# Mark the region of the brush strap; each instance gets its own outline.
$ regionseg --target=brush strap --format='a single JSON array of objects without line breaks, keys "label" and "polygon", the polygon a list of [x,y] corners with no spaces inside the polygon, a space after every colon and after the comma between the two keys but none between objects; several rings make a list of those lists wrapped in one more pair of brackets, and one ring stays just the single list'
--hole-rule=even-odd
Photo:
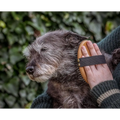
[{"label": "brush strap", "polygon": [[81,58],[78,59],[78,66],[81,67],[94,65],[99,64],[106,64],[106,61],[104,55],[96,55],[98,56],[93,56]]}]

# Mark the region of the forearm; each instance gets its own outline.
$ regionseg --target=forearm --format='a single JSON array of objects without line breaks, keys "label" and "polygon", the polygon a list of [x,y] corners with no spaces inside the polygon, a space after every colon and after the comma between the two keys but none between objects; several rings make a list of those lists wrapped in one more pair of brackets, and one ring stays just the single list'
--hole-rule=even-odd
[{"label": "forearm", "polygon": [[91,93],[96,100],[99,105],[99,107],[104,108],[120,108],[120,91],[115,80],[109,80],[111,81],[106,81],[101,83],[94,87],[91,91]]}]

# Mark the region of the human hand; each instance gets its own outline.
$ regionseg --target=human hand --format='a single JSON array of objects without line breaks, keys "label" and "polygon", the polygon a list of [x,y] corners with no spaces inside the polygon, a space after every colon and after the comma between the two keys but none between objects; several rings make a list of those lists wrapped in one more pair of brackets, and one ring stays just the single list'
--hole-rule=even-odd
[{"label": "human hand", "polygon": [[[88,84],[89,84],[91,89],[98,84],[105,81],[109,80],[113,80],[113,77],[107,65],[108,64],[100,64],[96,65],[86,66],[84,68],[87,76]],[[98,55],[102,55],[102,54],[99,49],[96,43],[93,44],[91,41],[88,41],[87,44],[88,47],[92,56]],[[89,57],[89,56],[85,47],[86,46],[82,46],[81,50],[82,49],[83,56],[81,57]]]}]

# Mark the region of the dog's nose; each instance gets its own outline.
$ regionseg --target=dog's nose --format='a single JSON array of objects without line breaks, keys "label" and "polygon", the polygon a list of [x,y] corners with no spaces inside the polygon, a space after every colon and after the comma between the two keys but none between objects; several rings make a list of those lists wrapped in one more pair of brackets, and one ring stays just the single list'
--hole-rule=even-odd
[{"label": "dog's nose", "polygon": [[33,74],[34,70],[34,67],[33,66],[29,66],[26,68],[26,72],[30,74]]}]

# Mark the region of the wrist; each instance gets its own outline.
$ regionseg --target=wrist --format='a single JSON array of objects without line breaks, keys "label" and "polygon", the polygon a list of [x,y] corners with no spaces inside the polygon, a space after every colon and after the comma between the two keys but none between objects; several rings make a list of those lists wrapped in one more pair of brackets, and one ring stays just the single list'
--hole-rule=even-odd
[{"label": "wrist", "polygon": [[110,81],[105,81],[99,84],[91,89],[91,93],[95,98],[100,107],[102,106],[103,107],[108,107],[111,103],[112,105],[113,99],[115,99],[117,95],[118,97],[118,93],[120,96],[120,92],[118,88],[117,84],[115,80],[108,80]]},{"label": "wrist", "polygon": [[101,78],[100,80],[90,83],[89,84],[91,89],[92,89],[96,86],[104,82],[108,81],[112,81],[114,79],[105,80],[101,81]]}]

